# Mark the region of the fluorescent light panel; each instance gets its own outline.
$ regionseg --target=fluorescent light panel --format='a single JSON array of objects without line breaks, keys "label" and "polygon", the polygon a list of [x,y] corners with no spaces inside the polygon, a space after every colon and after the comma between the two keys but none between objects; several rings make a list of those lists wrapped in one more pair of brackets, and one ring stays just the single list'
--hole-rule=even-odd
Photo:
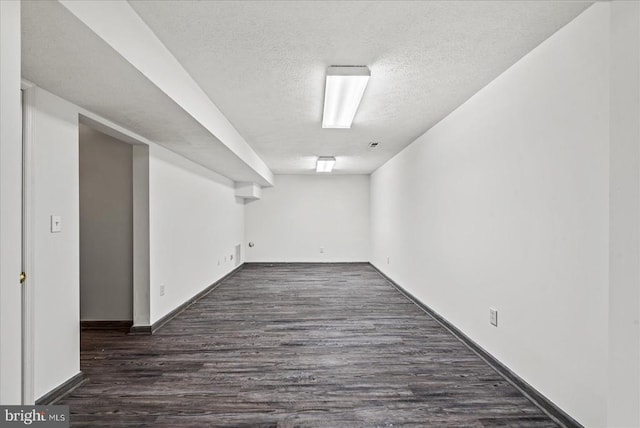
[{"label": "fluorescent light panel", "polygon": [[355,115],[370,77],[370,71],[368,67],[364,66],[332,66],[327,68],[322,128],[350,128]]},{"label": "fluorescent light panel", "polygon": [[335,157],[319,157],[317,161],[316,170],[318,172],[331,172],[336,162],[336,161]]}]

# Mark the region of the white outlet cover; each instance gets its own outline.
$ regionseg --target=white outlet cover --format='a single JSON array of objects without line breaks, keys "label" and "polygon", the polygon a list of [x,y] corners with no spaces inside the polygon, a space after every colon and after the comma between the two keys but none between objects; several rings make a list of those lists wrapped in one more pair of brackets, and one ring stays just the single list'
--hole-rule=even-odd
[{"label": "white outlet cover", "polygon": [[160,296],[164,296],[165,294],[165,287],[164,285],[160,285],[159,289],[160,295]]}]

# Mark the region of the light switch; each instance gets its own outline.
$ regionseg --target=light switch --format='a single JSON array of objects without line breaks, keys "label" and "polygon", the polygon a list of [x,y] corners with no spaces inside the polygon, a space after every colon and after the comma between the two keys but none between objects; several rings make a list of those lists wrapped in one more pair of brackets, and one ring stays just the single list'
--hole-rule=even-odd
[{"label": "light switch", "polygon": [[62,227],[62,223],[61,216],[53,215],[51,217],[51,233],[56,233],[61,232]]},{"label": "light switch", "polygon": [[490,324],[496,327],[498,326],[498,312],[497,310],[493,308],[489,308],[490,310]]}]

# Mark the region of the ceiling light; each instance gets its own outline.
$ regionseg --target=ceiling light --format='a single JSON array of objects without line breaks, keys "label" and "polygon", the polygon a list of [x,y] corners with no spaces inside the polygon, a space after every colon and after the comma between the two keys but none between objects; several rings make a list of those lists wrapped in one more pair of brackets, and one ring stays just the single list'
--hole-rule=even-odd
[{"label": "ceiling light", "polygon": [[319,157],[317,161],[316,172],[331,172],[336,162],[336,161],[335,157]]},{"label": "ceiling light", "polygon": [[350,128],[359,105],[370,76],[370,71],[368,67],[364,66],[332,66],[327,68],[322,128]]}]

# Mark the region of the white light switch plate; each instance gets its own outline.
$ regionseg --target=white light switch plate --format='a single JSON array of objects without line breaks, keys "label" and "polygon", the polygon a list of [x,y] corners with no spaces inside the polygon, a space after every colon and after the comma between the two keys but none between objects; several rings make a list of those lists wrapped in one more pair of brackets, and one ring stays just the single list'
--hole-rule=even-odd
[{"label": "white light switch plate", "polygon": [[62,223],[61,216],[53,215],[51,217],[51,233],[56,233],[61,232],[62,228]]},{"label": "white light switch plate", "polygon": [[490,324],[497,327],[498,323],[498,312],[496,309],[492,308],[490,308]]}]

